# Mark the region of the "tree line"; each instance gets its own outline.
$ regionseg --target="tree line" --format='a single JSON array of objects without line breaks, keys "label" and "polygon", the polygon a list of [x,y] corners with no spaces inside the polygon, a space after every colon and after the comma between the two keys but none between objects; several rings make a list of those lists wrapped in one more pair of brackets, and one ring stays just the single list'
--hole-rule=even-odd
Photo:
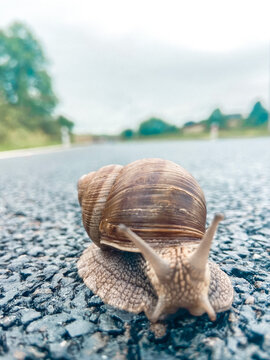
[{"label": "tree line", "polygon": [[253,107],[249,115],[245,117],[241,114],[224,114],[219,108],[215,109],[207,119],[198,122],[190,121],[186,122],[182,127],[178,127],[167,122],[159,118],[153,117],[142,122],[136,131],[130,128],[126,129],[121,133],[121,138],[128,139],[136,137],[143,137],[168,134],[166,135],[175,134],[179,134],[183,133],[187,130],[200,126],[200,132],[205,133],[209,132],[212,125],[216,125],[221,130],[230,130],[234,129],[241,130],[256,128],[267,129],[268,117],[268,113],[259,100]]},{"label": "tree line", "polygon": [[37,136],[56,142],[60,140],[61,128],[63,126],[67,127],[71,133],[74,123],[63,116],[55,116],[54,112],[58,102],[57,96],[55,95],[52,84],[52,80],[48,71],[49,63],[45,55],[41,45],[27,26],[22,23],[14,23],[5,29],[0,31],[0,144],[10,144],[17,141],[23,137],[33,138]]}]

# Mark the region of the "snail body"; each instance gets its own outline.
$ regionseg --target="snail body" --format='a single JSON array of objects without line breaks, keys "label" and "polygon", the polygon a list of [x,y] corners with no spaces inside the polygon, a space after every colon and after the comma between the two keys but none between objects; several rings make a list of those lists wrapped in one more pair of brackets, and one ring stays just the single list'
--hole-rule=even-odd
[{"label": "snail body", "polygon": [[78,183],[78,196],[82,211],[83,225],[93,242],[84,252],[78,262],[78,270],[86,285],[106,303],[118,308],[136,313],[143,311],[153,323],[182,308],[186,308],[194,315],[200,315],[206,312],[213,321],[216,317],[216,313],[230,308],[233,297],[233,290],[228,276],[214,263],[207,261],[213,235],[222,216],[217,214],[210,226],[205,232],[206,206],[204,195],[196,180],[185,169],[170,161],[159,159],[142,159],[124,166],[118,165],[109,165],[83,176]]}]

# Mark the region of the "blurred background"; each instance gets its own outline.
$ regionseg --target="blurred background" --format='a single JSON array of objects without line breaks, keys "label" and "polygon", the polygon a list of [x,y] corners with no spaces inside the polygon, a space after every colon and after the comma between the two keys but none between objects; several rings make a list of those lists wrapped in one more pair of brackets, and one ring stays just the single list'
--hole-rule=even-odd
[{"label": "blurred background", "polygon": [[249,1],[174,1],[141,1],[131,2],[120,0],[110,1],[62,0],[8,0],[2,8],[0,14],[0,150],[73,143],[78,144],[99,141],[119,141],[147,139],[207,139],[221,137],[267,136],[270,132],[268,113],[270,102],[270,56],[269,15],[270,5],[267,0]]}]

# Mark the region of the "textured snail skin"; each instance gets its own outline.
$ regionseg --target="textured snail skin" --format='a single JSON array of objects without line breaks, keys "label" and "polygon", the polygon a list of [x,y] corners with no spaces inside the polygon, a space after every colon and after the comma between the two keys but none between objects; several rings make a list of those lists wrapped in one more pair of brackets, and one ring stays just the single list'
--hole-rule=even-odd
[{"label": "textured snail skin", "polygon": [[[87,286],[105,302],[115,307],[135,313],[144,312],[153,323],[182,308],[186,308],[194,315],[198,316],[207,312],[211,320],[215,320],[216,313],[230,308],[233,298],[233,290],[229,278],[218,266],[207,259],[212,239],[221,216],[217,216],[205,234],[206,205],[203,193],[195,179],[185,170],[178,165],[166,160],[156,159],[144,159],[132,163],[124,167],[117,165],[106,166],[81,178],[78,183],[78,195],[81,206],[84,226],[93,243],[84,252],[78,262],[79,274]],[[123,223],[127,226],[118,226]]]}]

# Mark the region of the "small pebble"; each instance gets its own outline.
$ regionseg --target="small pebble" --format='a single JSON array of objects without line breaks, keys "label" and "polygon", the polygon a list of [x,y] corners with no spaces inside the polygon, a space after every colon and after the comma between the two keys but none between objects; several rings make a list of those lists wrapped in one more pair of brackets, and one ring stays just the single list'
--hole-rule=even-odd
[{"label": "small pebble", "polygon": [[93,332],[94,332],[95,326],[94,324],[88,321],[84,320],[77,320],[66,326],[66,329],[70,336],[73,337],[79,336]]},{"label": "small pebble", "polygon": [[255,302],[255,298],[252,296],[250,296],[246,298],[245,303],[245,304],[249,305],[253,305]]}]

